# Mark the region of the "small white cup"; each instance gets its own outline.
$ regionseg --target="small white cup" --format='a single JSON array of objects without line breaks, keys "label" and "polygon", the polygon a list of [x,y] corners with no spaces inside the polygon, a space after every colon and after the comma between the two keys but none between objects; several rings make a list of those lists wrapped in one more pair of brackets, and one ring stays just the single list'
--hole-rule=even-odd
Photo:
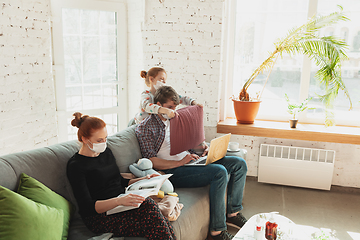
[{"label": "small white cup", "polygon": [[237,151],[239,148],[239,143],[237,142],[229,142],[228,149],[231,151]]}]

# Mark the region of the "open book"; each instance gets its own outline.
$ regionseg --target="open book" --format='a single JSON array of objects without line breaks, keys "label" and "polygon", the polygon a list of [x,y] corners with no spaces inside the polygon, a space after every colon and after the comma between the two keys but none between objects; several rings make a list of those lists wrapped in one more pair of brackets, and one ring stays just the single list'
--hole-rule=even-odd
[{"label": "open book", "polygon": [[[157,195],[161,187],[165,181],[167,179],[173,175],[171,174],[165,174],[148,179],[144,179],[136,182],[132,184],[127,187],[124,194],[120,194],[118,197],[124,196],[131,193],[132,194],[136,194],[144,197],[145,198],[152,195]],[[108,211],[107,210],[107,215],[129,210],[136,208],[138,208],[141,204],[137,205],[139,206],[118,206]]]}]

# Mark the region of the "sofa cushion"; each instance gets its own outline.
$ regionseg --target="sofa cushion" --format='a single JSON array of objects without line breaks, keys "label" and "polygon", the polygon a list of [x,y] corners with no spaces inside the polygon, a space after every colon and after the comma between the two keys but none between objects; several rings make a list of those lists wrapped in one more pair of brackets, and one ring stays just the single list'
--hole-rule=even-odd
[{"label": "sofa cushion", "polygon": [[0,185],[5,187],[11,190],[16,190],[18,178],[16,174],[16,173],[11,165],[7,160],[6,157],[4,160],[1,156],[0,159]]},{"label": "sofa cushion", "polygon": [[23,172],[20,177],[19,187],[17,192],[21,195],[36,202],[52,207],[63,210],[64,216],[63,223],[63,227],[62,240],[66,240],[68,236],[68,231],[70,219],[75,209],[71,203],[61,196],[54,192],[43,184],[31,177],[30,177]]},{"label": "sofa cushion", "polygon": [[33,201],[0,185],[0,239],[14,240],[25,239],[36,239],[59,240],[61,239],[63,228],[63,221],[64,215],[62,210],[50,207]]},{"label": "sofa cushion", "polygon": [[142,158],[138,141],[135,133],[135,129],[136,125],[134,125],[113,135],[108,137],[107,142],[108,146],[111,150],[116,160],[116,162],[121,172],[129,172],[128,166],[136,162],[141,158]]},{"label": "sofa cushion", "polygon": [[170,155],[175,155],[187,150],[194,148],[204,141],[205,137],[203,123],[203,107],[197,106],[190,106],[177,110],[176,116],[170,120]]},{"label": "sofa cushion", "polygon": [[[69,141],[47,147],[1,156],[0,161],[1,168],[6,167],[4,171],[10,170],[11,174],[9,178],[7,173],[0,181],[1,185],[15,191],[17,188],[21,173],[25,173],[41,182],[46,184],[46,186],[67,199],[72,201],[68,188],[69,184],[66,176],[66,166],[67,162],[80,148],[80,144],[76,141]],[[10,181],[11,179],[11,184],[4,182],[5,180]],[[3,170],[0,170],[0,174],[2,174]]]},{"label": "sofa cushion", "polygon": [[176,192],[179,196],[179,202],[185,205],[184,206],[179,217],[176,222],[171,222],[174,228],[177,239],[188,240],[200,240],[205,239],[209,231],[209,221],[210,217],[209,206],[209,186],[204,187],[196,188],[176,188]]}]

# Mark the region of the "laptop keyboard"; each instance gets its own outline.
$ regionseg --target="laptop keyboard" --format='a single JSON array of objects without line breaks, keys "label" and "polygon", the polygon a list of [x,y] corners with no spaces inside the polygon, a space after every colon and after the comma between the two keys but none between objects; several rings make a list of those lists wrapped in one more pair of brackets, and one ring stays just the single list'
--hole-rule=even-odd
[{"label": "laptop keyboard", "polygon": [[194,162],[196,163],[192,163],[196,165],[199,164],[205,164],[206,162],[207,156],[202,156],[204,157],[201,157],[195,161]]},{"label": "laptop keyboard", "polygon": [[190,165],[205,164],[206,162],[207,156],[202,156],[204,157],[201,157],[195,161],[196,160],[192,160],[187,164],[184,165]]},{"label": "laptop keyboard", "polygon": [[204,159],[200,161],[195,164],[205,164],[206,163],[206,159]]}]

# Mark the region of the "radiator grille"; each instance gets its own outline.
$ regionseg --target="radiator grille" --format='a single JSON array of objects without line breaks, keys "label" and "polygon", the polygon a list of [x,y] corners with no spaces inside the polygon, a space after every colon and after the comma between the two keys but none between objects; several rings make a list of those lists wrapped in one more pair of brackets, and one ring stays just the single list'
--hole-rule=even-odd
[{"label": "radiator grille", "polygon": [[331,150],[318,149],[314,148],[308,148],[289,146],[261,144],[259,158],[258,181],[263,182],[286,185],[330,190],[335,160],[335,151]]}]

